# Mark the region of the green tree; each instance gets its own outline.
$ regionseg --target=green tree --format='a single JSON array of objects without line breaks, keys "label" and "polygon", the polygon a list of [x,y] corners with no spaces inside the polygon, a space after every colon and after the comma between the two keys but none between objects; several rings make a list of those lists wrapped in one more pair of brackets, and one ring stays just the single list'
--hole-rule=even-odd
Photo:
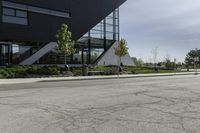
[{"label": "green tree", "polygon": [[57,46],[59,53],[64,54],[65,60],[65,68],[67,64],[66,58],[68,57],[66,56],[69,56],[75,53],[74,45],[74,41],[72,39],[72,34],[69,30],[68,26],[66,24],[62,24],[61,28],[58,31],[56,35],[57,42]]},{"label": "green tree", "polygon": [[186,66],[189,67],[194,67],[195,64],[200,64],[200,49],[194,49],[196,50],[192,50],[186,55],[185,62]]},{"label": "green tree", "polygon": [[134,57],[132,59],[134,63],[137,67],[143,67],[144,66],[144,62],[141,58],[137,59],[138,58]]},{"label": "green tree", "polygon": [[174,70],[176,65],[176,63],[170,60],[171,59],[167,57],[164,62],[165,66],[166,69],[169,70]]},{"label": "green tree", "polygon": [[119,42],[119,44],[115,49],[115,56],[116,54],[119,58],[119,65],[121,68],[122,61],[122,57],[128,54],[128,50],[127,43],[125,39],[121,39]]}]

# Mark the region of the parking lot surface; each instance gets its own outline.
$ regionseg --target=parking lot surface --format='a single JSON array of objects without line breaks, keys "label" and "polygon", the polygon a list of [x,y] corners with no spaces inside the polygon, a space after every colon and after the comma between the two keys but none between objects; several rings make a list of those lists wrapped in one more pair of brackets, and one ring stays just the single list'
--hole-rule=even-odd
[{"label": "parking lot surface", "polygon": [[113,79],[79,81],[45,82],[20,84],[4,85],[0,85],[0,133],[200,133],[200,76],[190,76],[153,77],[143,78]]}]

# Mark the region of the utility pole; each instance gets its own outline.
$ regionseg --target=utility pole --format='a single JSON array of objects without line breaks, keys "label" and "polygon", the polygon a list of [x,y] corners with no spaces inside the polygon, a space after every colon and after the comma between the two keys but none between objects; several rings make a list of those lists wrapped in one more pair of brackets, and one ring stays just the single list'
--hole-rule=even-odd
[{"label": "utility pole", "polygon": [[199,59],[199,57],[195,57],[194,60],[195,71],[195,75],[198,75],[198,64],[197,66]]}]

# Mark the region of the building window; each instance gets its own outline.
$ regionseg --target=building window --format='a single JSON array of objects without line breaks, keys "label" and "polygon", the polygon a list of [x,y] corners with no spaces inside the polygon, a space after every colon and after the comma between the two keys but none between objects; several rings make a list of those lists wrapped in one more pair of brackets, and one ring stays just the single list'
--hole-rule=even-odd
[{"label": "building window", "polygon": [[24,15],[25,11],[27,11],[26,13],[27,15],[27,12],[31,12],[43,14],[48,15],[59,17],[67,18],[71,18],[71,13],[69,12],[64,12],[55,10],[45,9],[47,8],[42,8],[34,6],[33,6],[22,4],[17,3],[13,2],[6,1],[2,1],[2,4],[4,8],[10,8],[16,10],[23,10],[24,14],[23,12]]},{"label": "building window", "polygon": [[7,8],[3,7],[3,11],[2,20],[4,23],[10,23],[15,24],[28,25],[28,17],[27,19],[28,14],[27,11],[17,10],[19,9]]}]

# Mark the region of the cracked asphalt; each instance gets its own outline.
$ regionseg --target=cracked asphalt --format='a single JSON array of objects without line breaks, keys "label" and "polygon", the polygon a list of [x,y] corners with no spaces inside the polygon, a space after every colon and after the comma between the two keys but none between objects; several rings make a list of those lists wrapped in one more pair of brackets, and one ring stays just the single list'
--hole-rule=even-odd
[{"label": "cracked asphalt", "polygon": [[47,82],[7,85],[0,85],[0,133],[200,133],[200,76],[190,76],[153,77],[151,78],[136,78],[104,80],[78,81]]}]

